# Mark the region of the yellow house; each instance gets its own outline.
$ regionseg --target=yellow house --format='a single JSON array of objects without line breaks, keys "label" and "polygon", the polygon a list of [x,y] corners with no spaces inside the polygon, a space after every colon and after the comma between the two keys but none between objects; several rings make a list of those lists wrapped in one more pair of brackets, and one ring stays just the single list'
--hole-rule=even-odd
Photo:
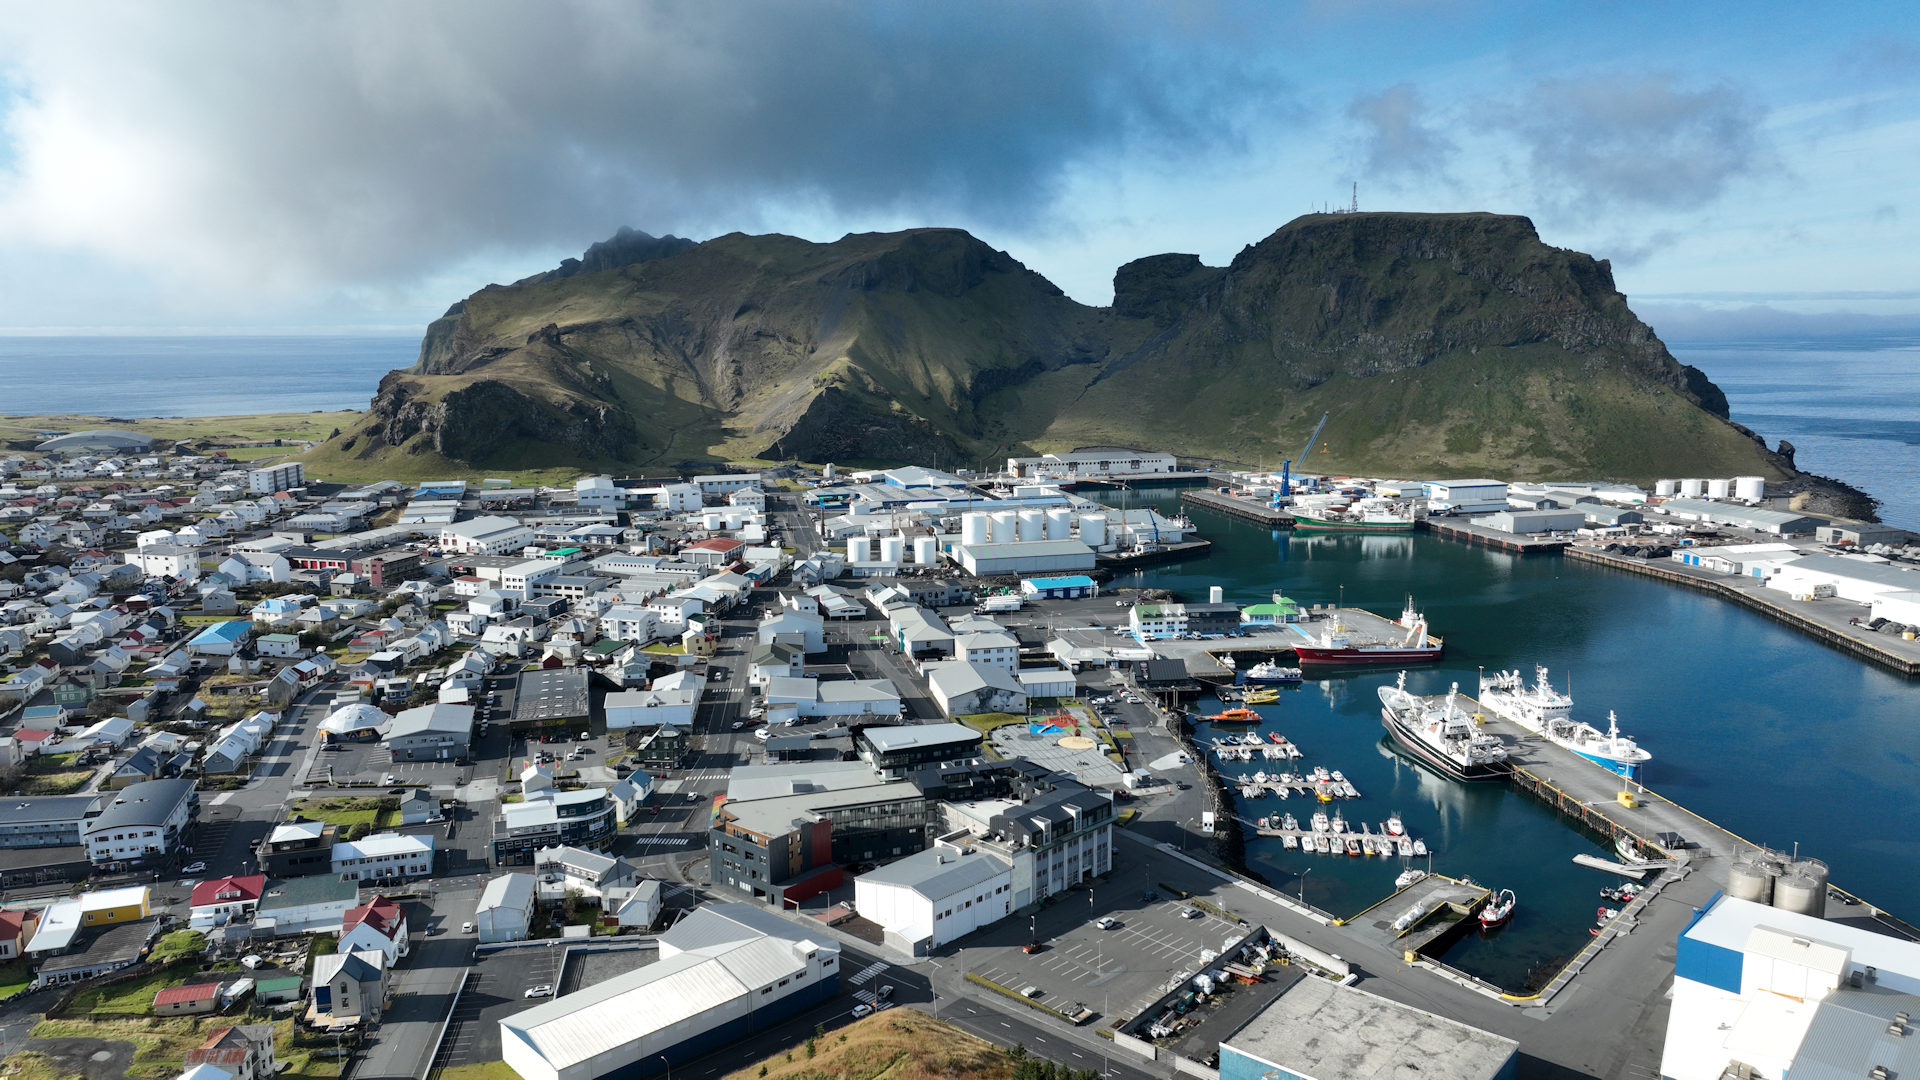
[{"label": "yellow house", "polygon": [[83,893],[79,898],[84,925],[109,925],[137,921],[151,916],[149,887],[143,885]]}]

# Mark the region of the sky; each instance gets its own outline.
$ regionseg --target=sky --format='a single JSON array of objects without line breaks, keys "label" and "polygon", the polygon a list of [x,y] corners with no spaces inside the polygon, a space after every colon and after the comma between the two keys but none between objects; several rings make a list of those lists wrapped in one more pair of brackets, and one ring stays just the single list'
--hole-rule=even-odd
[{"label": "sky", "polygon": [[1607,257],[1636,310],[1669,339],[1920,328],[1920,16],[1910,4],[1514,2],[1395,0],[793,3],[789,0],[260,3],[0,2],[0,333],[417,332],[458,297],[553,265],[624,226],[703,239],[730,232],[784,232],[824,242],[852,232],[932,225],[964,227],[1091,305],[1109,303],[1115,267],[1148,254],[1191,251],[1216,266],[1301,213],[1358,199],[1361,210],[1492,211],[1530,216],[1547,242]]}]

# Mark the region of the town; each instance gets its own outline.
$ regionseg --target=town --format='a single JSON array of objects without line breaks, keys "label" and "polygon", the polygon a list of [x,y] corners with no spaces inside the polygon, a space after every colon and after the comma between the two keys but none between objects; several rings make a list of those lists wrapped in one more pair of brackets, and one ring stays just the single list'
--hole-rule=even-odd
[{"label": "town", "polygon": [[[1496,909],[1485,889],[1411,869],[1377,918],[1324,912],[1233,865],[1231,837],[1269,825],[1236,812],[1226,746],[1195,735],[1202,693],[1256,700],[1255,660],[1285,679],[1376,646],[1417,664],[1447,629],[1282,592],[1253,605],[1112,588],[1116,573],[1208,552],[1192,520],[1135,498],[1134,488],[1183,485],[1184,504],[1282,528],[1393,533],[1419,528],[1502,551],[1559,553],[1723,593],[1882,666],[1920,670],[1920,595],[1906,531],[1821,518],[1771,500],[1760,478],[1556,485],[1480,480],[1376,481],[1198,470],[1164,454],[1110,448],[1011,460],[991,475],[916,466],[584,477],[562,488],[479,481],[327,483],[277,454],[161,446],[147,436],[101,429],[60,435],[0,464],[0,782],[0,993],[27,1022],[0,1019],[12,1050],[80,1052],[129,1023],[158,1034],[166,1068],[190,1079],[471,1076],[499,1062],[522,1080],[726,1075],[872,1013],[909,1006],[996,1043],[1106,1076],[1248,1080],[1415,1067],[1461,1078],[1515,1076],[1521,1061],[1604,1062],[1620,1027],[1655,1009],[1665,1017],[1664,1076],[1779,1075],[1802,1047],[1859,1019],[1904,1036],[1920,972],[1909,927],[1887,915],[1868,930],[1789,895],[1798,864],[1737,861],[1666,829],[1618,867],[1633,877],[1616,927],[1537,995],[1506,995],[1422,957],[1421,947]],[[1566,760],[1558,782],[1614,804],[1620,776]],[[1326,777],[1252,781],[1337,799]],[[1664,947],[1673,991],[1644,976]]]}]

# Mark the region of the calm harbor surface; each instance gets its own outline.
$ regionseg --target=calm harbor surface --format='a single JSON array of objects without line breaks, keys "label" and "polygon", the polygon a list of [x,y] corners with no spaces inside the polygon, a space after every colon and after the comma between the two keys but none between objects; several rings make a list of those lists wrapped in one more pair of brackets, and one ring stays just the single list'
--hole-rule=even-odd
[{"label": "calm harbor surface", "polygon": [[[1191,515],[1215,545],[1211,557],[1120,576],[1114,586],[1166,588],[1192,600],[1221,585],[1229,601],[1256,603],[1278,588],[1304,603],[1338,601],[1393,615],[1411,594],[1447,644],[1441,663],[1408,673],[1409,690],[1440,695],[1455,681],[1468,696],[1477,693],[1479,669],[1550,667],[1555,684],[1572,690],[1578,716],[1604,727],[1608,709],[1654,756],[1643,777],[1649,787],[1747,839],[1828,861],[1835,884],[1911,920],[1920,867],[1911,845],[1920,821],[1911,781],[1920,744],[1912,709],[1918,687],[1742,609],[1701,594],[1551,556],[1514,556],[1428,536],[1291,535],[1192,508]],[[1544,805],[1503,785],[1466,785],[1443,779],[1395,753],[1384,739],[1376,690],[1397,676],[1390,670],[1359,671],[1309,683],[1263,708],[1262,731],[1282,731],[1306,752],[1302,764],[1341,769],[1364,797],[1328,805],[1376,828],[1395,809],[1434,851],[1433,869],[1518,893],[1521,909],[1510,926],[1485,937],[1471,935],[1441,959],[1509,989],[1518,989],[1532,970],[1581,949],[1611,876],[1572,865],[1576,852],[1608,853]],[[1249,839],[1247,863],[1276,886],[1337,915],[1352,915],[1389,893],[1402,860],[1311,855],[1284,851],[1278,840]],[[1293,813],[1304,823],[1317,804],[1297,798],[1242,800],[1242,816]],[[1170,512],[1178,510],[1176,490],[1140,492]],[[1261,768],[1233,764],[1229,776]]]}]

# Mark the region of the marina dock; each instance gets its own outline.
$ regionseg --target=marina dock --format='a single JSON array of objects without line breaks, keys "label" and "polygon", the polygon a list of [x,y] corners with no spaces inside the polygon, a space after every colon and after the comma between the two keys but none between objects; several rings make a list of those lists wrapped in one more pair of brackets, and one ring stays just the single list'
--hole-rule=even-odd
[{"label": "marina dock", "polygon": [[1450,539],[1523,554],[1540,553],[1558,553],[1569,547],[1571,539],[1509,533],[1476,524],[1467,518],[1427,517],[1416,520],[1416,528],[1424,529]]},{"label": "marina dock", "polygon": [[1492,892],[1484,887],[1436,874],[1429,875],[1384,899],[1379,904],[1343,923],[1356,935],[1384,948],[1397,949],[1410,958],[1431,947],[1459,929],[1464,921],[1473,918]]},{"label": "marina dock", "polygon": [[1235,497],[1209,489],[1198,489],[1180,492],[1181,503],[1213,510],[1234,517],[1275,528],[1293,528],[1294,520],[1286,511],[1273,508],[1263,499],[1252,497]]}]

